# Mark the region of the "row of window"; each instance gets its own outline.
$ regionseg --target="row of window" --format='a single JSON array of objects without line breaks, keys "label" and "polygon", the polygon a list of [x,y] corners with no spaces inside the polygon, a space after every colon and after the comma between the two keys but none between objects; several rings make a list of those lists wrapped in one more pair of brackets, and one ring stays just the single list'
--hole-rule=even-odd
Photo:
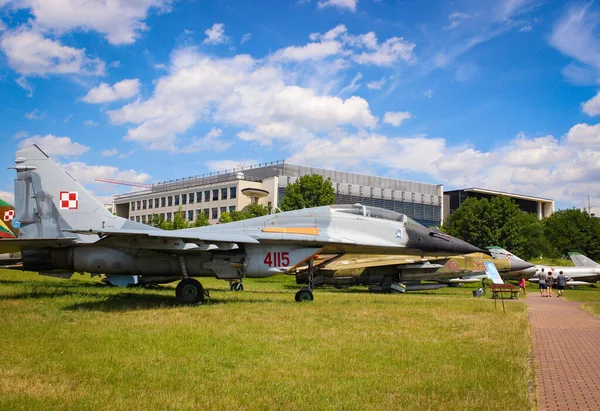
[{"label": "row of window", "polygon": [[230,188],[225,188],[201,191],[157,198],[145,200],[131,201],[131,211],[183,205],[205,202],[222,200],[231,199],[235,199],[237,196],[237,187],[228,187]]},{"label": "row of window", "polygon": [[[210,218],[214,220],[218,219],[222,213],[236,211],[236,206],[228,206],[230,207],[211,208],[213,209],[206,208],[202,210],[201,209],[193,210],[188,210],[187,212],[183,212],[186,217],[188,221],[192,222],[202,213],[206,215]],[[166,213],[151,214],[139,216],[132,216],[129,218],[133,221],[150,224],[154,216],[161,215],[167,221],[171,221],[175,213],[168,212]]]}]

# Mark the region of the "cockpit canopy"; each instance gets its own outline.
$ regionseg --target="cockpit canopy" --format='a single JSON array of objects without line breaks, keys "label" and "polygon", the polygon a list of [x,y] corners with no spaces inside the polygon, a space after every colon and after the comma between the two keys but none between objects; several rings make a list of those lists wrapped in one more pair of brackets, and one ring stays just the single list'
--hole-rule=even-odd
[{"label": "cockpit canopy", "polygon": [[397,212],[377,207],[370,206],[366,206],[359,204],[355,204],[349,205],[331,205],[330,207],[333,212],[338,212],[351,214],[374,218],[377,218],[387,220],[403,222],[407,225],[412,225],[422,227],[423,226],[405,215]]}]

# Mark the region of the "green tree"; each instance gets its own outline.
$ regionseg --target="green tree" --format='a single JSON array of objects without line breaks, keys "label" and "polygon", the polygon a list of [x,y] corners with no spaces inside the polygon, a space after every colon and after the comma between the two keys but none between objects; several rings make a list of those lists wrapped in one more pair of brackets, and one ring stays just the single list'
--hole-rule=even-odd
[{"label": "green tree", "polygon": [[154,214],[152,219],[150,223],[150,225],[154,227],[161,228],[163,227],[165,222],[163,214],[162,213],[160,214]]},{"label": "green tree", "polygon": [[198,213],[196,218],[192,225],[193,227],[197,227],[208,226],[210,225],[209,219],[207,214],[203,213]]},{"label": "green tree", "polygon": [[180,229],[189,228],[189,223],[187,219],[185,217],[185,212],[182,211],[182,206],[178,206],[178,211],[174,213],[173,223],[171,228],[175,230]]},{"label": "green tree", "polygon": [[536,216],[529,216],[521,211],[517,204],[511,199],[505,196],[497,196],[490,200],[484,199],[469,198],[456,210],[449,216],[443,226],[443,230],[449,234],[482,248],[492,245],[500,246],[523,258],[530,258],[547,252],[549,248],[543,237],[543,229]]},{"label": "green tree", "polygon": [[335,204],[335,192],[330,179],[324,180],[322,176],[317,174],[301,176],[297,181],[287,187],[285,195],[282,200],[280,208],[284,211],[288,211],[300,209]]},{"label": "green tree", "polygon": [[223,224],[226,223],[243,220],[247,219],[266,215],[270,213],[270,208],[260,204],[252,203],[240,211],[235,210],[230,212],[226,212],[222,213],[219,219],[219,223]]},{"label": "green tree", "polygon": [[587,213],[578,209],[568,209],[566,210],[560,210],[554,213],[544,221],[544,232],[552,246],[557,256],[565,256],[569,252],[577,251],[582,253],[595,260],[600,260],[600,221],[592,217]]},{"label": "green tree", "polygon": [[219,223],[222,224],[229,223],[235,221],[232,217],[230,213],[226,212],[222,212],[220,217],[219,219]]}]

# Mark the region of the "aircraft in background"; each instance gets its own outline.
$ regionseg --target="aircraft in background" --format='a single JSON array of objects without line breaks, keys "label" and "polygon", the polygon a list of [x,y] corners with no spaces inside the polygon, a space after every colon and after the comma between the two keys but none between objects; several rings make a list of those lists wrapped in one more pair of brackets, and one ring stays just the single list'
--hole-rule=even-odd
[{"label": "aircraft in background", "polygon": [[[458,285],[462,283],[479,282],[483,279],[487,278],[485,262],[489,261],[494,263],[498,271],[504,274],[515,271],[521,271],[534,265],[521,260],[511,260],[505,257],[494,258],[484,253],[480,252],[466,255],[443,258],[432,256],[425,256],[419,260],[415,260],[414,256],[394,255],[356,255],[348,254],[341,256],[322,256],[316,264],[315,269],[314,286],[331,285],[338,287],[357,285],[368,286],[371,291],[382,292],[399,292],[432,289]],[[301,267],[296,274],[297,284],[306,284],[308,280],[307,267]],[[423,283],[423,281],[433,282],[435,283]]]},{"label": "aircraft in background", "polygon": [[194,277],[215,277],[227,280],[249,277],[264,277],[287,272],[308,261],[309,269],[308,288],[297,291],[296,301],[313,300],[314,257],[321,253],[336,254],[356,253],[369,254],[390,254],[450,256],[480,251],[477,247],[433,229],[426,228],[402,214],[380,208],[357,205],[339,205],[318,207],[275,214],[225,224],[169,231],[163,230],[113,215],[98,201],[35,145],[17,152],[16,164],[15,195],[16,219],[21,225],[19,238],[4,239],[0,244],[0,251],[22,251],[23,269],[69,278],[75,271],[106,275],[111,283],[124,285],[148,281],[165,281],[181,279],[175,291],[179,301],[192,304],[202,303],[205,294],[202,285]]},{"label": "aircraft in background", "polygon": [[[570,266],[559,266],[535,265],[534,267],[526,269],[520,272],[513,273],[514,279],[524,277],[535,283],[539,281],[539,273],[544,272],[556,279],[562,270],[567,279],[567,286],[573,287],[589,285],[600,280],[600,267],[596,267],[578,266],[574,267]],[[499,247],[488,247],[493,256],[505,256],[510,259],[521,260],[517,256]]]},{"label": "aircraft in background", "polygon": [[570,252],[568,254],[571,260],[574,264],[575,266],[580,267],[585,267],[600,268],[600,264],[599,264],[586,256],[580,253],[576,252]]}]

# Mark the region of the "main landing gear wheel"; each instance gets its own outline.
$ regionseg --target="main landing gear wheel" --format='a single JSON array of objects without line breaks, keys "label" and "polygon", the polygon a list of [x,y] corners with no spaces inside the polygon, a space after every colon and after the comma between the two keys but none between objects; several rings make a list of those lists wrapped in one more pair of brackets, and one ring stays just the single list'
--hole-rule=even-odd
[{"label": "main landing gear wheel", "polygon": [[295,297],[295,301],[298,302],[313,301],[314,297],[312,291],[308,289],[301,289],[296,293]]},{"label": "main landing gear wheel", "polygon": [[199,281],[192,278],[186,278],[179,282],[176,288],[176,297],[179,302],[186,304],[202,304],[204,301],[204,291],[202,286]]},{"label": "main landing gear wheel", "polygon": [[243,291],[244,289],[242,282],[234,282],[230,284],[230,291]]}]

